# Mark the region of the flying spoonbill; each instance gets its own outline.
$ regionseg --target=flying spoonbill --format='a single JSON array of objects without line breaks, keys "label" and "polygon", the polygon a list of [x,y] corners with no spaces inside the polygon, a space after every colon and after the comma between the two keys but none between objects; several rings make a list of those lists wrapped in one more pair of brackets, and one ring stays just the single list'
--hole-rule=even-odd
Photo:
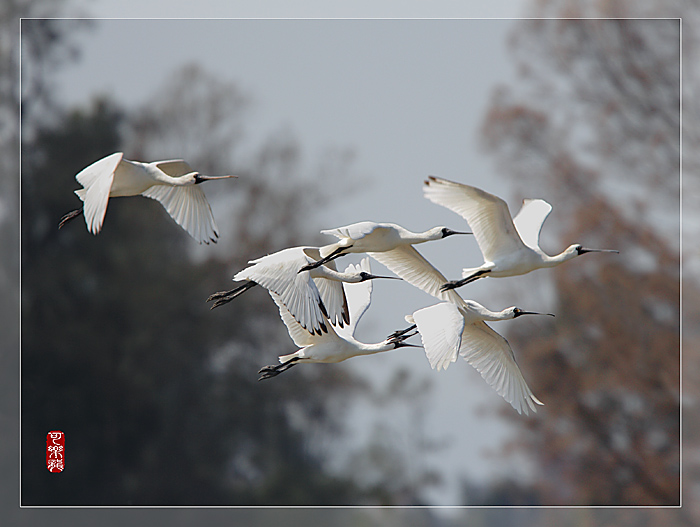
[{"label": "flying spoonbill", "polygon": [[63,216],[59,224],[59,229],[67,222],[83,213],[89,232],[96,234],[101,230],[109,198],[140,195],[159,201],[174,220],[196,240],[201,243],[217,242],[218,234],[211,208],[202,190],[195,185],[205,181],[237,177],[232,175],[218,176],[206,176],[195,172],[184,160],[169,160],[146,163],[126,160],[121,152],[117,152],[95,162],[84,169],[76,175],[76,180],[84,187],[75,191],[76,195],[83,201],[83,207],[72,211]]},{"label": "flying spoonbill", "polygon": [[393,333],[389,338],[400,338],[417,328],[422,340],[426,355],[432,368],[438,370],[445,369],[460,355],[480,373],[483,379],[520,413],[536,412],[536,405],[542,405],[529,388],[516,361],[512,350],[506,339],[489,327],[484,321],[496,321],[513,319],[523,315],[555,315],[525,311],[517,307],[510,307],[498,312],[491,311],[475,301],[465,300],[460,298],[460,303],[444,302],[415,311],[412,315],[405,316],[410,325],[407,329]]},{"label": "flying spoonbill", "polygon": [[300,326],[311,333],[327,332],[326,317],[335,325],[352,323],[342,282],[356,283],[379,278],[395,279],[395,277],[385,277],[373,275],[363,269],[350,269],[343,273],[338,272],[333,261],[307,271],[298,272],[301,267],[312,263],[321,258],[319,249],[315,247],[293,247],[250,261],[252,265],[234,275],[233,281],[246,281],[243,285],[231,290],[212,294],[206,301],[214,301],[212,309],[229,302],[255,285],[260,285],[276,295],[275,299],[282,303],[291,313]]},{"label": "flying spoonbill", "polygon": [[443,290],[453,289],[487,276],[499,278],[525,274],[537,269],[555,266],[583,254],[593,252],[620,252],[612,249],[588,249],[579,244],[573,244],[556,256],[548,256],[539,248],[539,236],[542,225],[552,209],[551,205],[542,199],[525,199],[519,212],[512,220],[507,204],[500,198],[475,187],[430,176],[424,185],[424,196],[432,202],[447,208],[462,216],[470,225],[484,258],[484,262],[480,267],[463,269],[462,279],[445,283],[442,287]]},{"label": "flying spoonbill", "polygon": [[[363,283],[346,283],[344,287],[347,295],[350,314],[350,323],[343,328],[329,328],[328,332],[320,335],[311,334],[298,323],[277,294],[270,290],[270,294],[279,308],[280,316],[287,328],[291,338],[300,349],[294,353],[278,357],[280,364],[263,367],[259,372],[259,380],[267,379],[276,376],[299,363],[337,363],[356,356],[373,354],[402,347],[418,347],[403,341],[416,334],[406,330],[388,338],[381,343],[367,344],[357,341],[354,337],[355,327],[371,302],[372,282]],[[344,272],[351,274],[370,273],[369,258],[364,258],[358,266],[350,264]]]},{"label": "flying spoonbill", "polygon": [[338,242],[324,246],[320,248],[321,259],[304,267],[299,271],[309,270],[349,253],[366,253],[376,258],[373,253],[385,252],[409,248],[413,245],[443,238],[457,234],[472,234],[467,232],[457,232],[443,226],[438,226],[421,233],[412,232],[398,225],[390,223],[379,223],[364,221],[338,228],[320,231],[323,234],[332,235],[338,238]]}]

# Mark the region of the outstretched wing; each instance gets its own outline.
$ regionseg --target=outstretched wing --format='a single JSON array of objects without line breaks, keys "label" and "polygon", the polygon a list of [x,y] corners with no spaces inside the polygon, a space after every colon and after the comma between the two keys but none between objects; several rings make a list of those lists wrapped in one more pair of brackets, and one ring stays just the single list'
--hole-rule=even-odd
[{"label": "outstretched wing", "polygon": [[500,198],[475,187],[454,182],[430,176],[424,187],[424,196],[432,202],[447,208],[460,215],[467,221],[477,241],[485,261],[495,261],[505,255],[522,249],[524,245],[513,223],[507,204]]},{"label": "outstretched wing", "polygon": [[[417,311],[413,313],[412,319],[416,325],[421,337],[426,355],[432,368],[437,370],[446,369],[451,363],[456,361],[460,348],[464,323],[464,319],[457,306],[451,303],[440,303]],[[409,323],[410,319],[406,317]]]},{"label": "outstretched wing", "polygon": [[253,281],[278,295],[283,303],[303,328],[312,333],[320,333],[328,330],[325,320],[325,307],[322,302],[319,291],[314,281],[311,277],[309,271],[298,272],[300,268],[313,261],[306,256],[303,247],[294,247],[251,261],[252,265],[233,276],[235,281],[248,280]]},{"label": "outstretched wing", "polygon": [[281,319],[287,328],[289,334],[294,343],[300,348],[321,343],[328,338],[337,338],[335,334],[331,334],[332,328],[329,329],[329,333],[323,333],[322,335],[312,334],[300,325],[287,308],[280,296],[272,291],[268,291],[278,308]]},{"label": "outstretched wing", "polygon": [[196,240],[200,243],[209,244],[210,241],[216,243],[218,236],[218,228],[215,222],[211,208],[202,190],[197,186],[190,185],[184,186],[154,185],[141,194],[144,196],[159,201],[174,220]]},{"label": "outstretched wing", "polygon": [[534,250],[539,250],[539,238],[542,226],[544,222],[552,210],[552,206],[547,202],[541,199],[528,199],[523,199],[523,204],[520,210],[513,220],[513,222],[521,238],[526,245]]},{"label": "outstretched wing", "polygon": [[123,157],[123,153],[117,152],[95,162],[84,169],[76,175],[76,180],[85,188],[74,191],[84,203],[83,211],[88,231],[94,234],[98,233],[101,229],[104,219],[115,172]]},{"label": "outstretched wing", "polygon": [[[372,280],[365,280],[367,281],[356,283],[342,283],[348,303],[350,322],[347,326],[336,330],[340,335],[345,336],[354,337],[356,328],[359,321],[370,305],[373,286]],[[363,271],[367,273],[371,273],[370,263],[369,258],[363,258],[359,265],[349,264],[344,273],[359,273]]]},{"label": "outstretched wing", "polygon": [[520,413],[528,414],[530,409],[536,413],[536,405],[543,405],[533,394],[527,384],[515,360],[513,352],[505,338],[498,334],[483,321],[479,321],[473,324],[466,324],[463,330],[459,352],[461,356],[479,372],[484,380]]},{"label": "outstretched wing", "polygon": [[[337,325],[341,327],[350,322],[350,318],[346,296],[341,282],[320,277],[315,277],[313,280],[318,289],[323,303],[326,309],[328,319],[332,325]],[[315,247],[306,247],[303,252],[313,261],[317,261],[321,259],[320,250]],[[323,265],[333,271],[337,271],[335,261],[330,261]]]},{"label": "outstretched wing", "polygon": [[188,163],[180,159],[175,160],[170,160],[158,161],[151,163],[163,172],[172,177],[179,177],[194,172]]},{"label": "outstretched wing", "polygon": [[376,230],[384,228],[380,225],[382,224],[367,221],[363,222],[360,222],[345,226],[332,229],[324,230],[320,231],[322,234],[335,236],[340,239],[347,238],[354,240],[358,240],[370,234]]},{"label": "outstretched wing", "polygon": [[431,264],[411,245],[401,245],[392,250],[383,252],[372,252],[366,253],[405,281],[435,297],[441,300],[457,303],[461,300],[457,292],[453,290],[442,292],[439,288],[448,281],[442,273]]}]

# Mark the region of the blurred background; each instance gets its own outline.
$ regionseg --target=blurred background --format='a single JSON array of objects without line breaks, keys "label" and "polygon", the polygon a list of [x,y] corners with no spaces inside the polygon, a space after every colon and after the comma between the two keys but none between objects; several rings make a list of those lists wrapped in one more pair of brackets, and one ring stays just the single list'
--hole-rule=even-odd
[{"label": "blurred background", "polygon": [[[329,522],[339,525],[583,525],[695,524],[700,518],[698,504],[698,289],[700,273],[698,194],[697,2],[519,2],[507,19],[363,20],[156,19],[160,16],[195,16],[124,8],[124,2],[10,1],[3,8],[2,188],[0,235],[2,239],[3,335],[3,444],[21,446],[21,458],[3,457],[5,496],[15,496],[19,480],[23,506],[257,506],[253,509],[68,510],[10,509],[14,523],[168,520],[174,524],[238,520],[247,524]],[[555,320],[519,319],[493,326],[509,340],[533,393],[546,404],[535,416],[519,416],[462,360],[440,373],[431,370],[422,349],[402,349],[337,365],[306,365],[260,384],[256,370],[295,349],[267,293],[256,290],[213,312],[204,301],[212,292],[231,288],[231,277],[249,260],[293,245],[329,243],[318,231],[362,220],[393,221],[417,232],[439,224],[463,230],[463,219],[423,199],[421,185],[428,174],[475,185],[504,197],[515,214],[523,197],[543,197],[555,206],[542,232],[542,248],[553,255],[571,243],[621,250],[619,255],[589,255],[556,268],[516,278],[478,281],[459,292],[497,311],[511,305],[556,313]],[[111,200],[102,232],[94,238],[79,221],[56,230],[61,215],[77,206],[75,173],[114,150],[141,161],[182,157],[203,174],[235,173],[240,179],[205,187],[221,232],[217,246],[198,246],[150,199]],[[372,305],[358,328],[358,339],[374,343],[406,325],[403,316],[436,301],[405,283],[376,282]],[[482,260],[474,240],[455,237],[418,248],[449,279]],[[66,433],[66,470],[58,476],[46,471],[43,452],[47,430]],[[349,506],[425,508],[275,509],[279,506]],[[16,398],[16,372],[21,371],[21,408]],[[12,431],[19,413],[22,435]],[[418,19],[441,14],[418,11]]]}]

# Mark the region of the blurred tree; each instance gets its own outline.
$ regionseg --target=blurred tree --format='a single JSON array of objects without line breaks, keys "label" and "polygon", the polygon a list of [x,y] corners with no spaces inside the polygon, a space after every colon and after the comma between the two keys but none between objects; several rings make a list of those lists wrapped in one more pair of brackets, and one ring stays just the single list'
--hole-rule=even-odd
[{"label": "blurred tree", "polygon": [[[678,20],[622,20],[627,17],[670,16],[677,4],[622,2],[579,3],[566,0],[538,1],[531,16],[541,19],[519,21],[511,42],[520,82],[496,90],[484,122],[484,143],[524,197],[544,197],[556,206],[542,242],[552,239],[553,229],[562,242],[620,248],[619,258],[585,258],[540,275],[534,274],[506,285],[510,297],[519,296],[523,303],[553,278],[556,321],[521,327],[509,334],[529,384],[546,406],[533,418],[521,421],[526,432],[512,445],[534,456],[533,502],[547,504],[613,505],[679,505],[680,496],[680,261],[679,257],[680,143],[680,25]],[[685,284],[684,309],[697,313],[697,275]],[[542,514],[532,524],[556,524],[555,515]],[[615,20],[576,20],[580,17],[620,17]],[[607,525],[624,525],[628,520],[620,515]],[[667,521],[681,517],[669,511]],[[697,344],[696,328],[689,330]]]}]

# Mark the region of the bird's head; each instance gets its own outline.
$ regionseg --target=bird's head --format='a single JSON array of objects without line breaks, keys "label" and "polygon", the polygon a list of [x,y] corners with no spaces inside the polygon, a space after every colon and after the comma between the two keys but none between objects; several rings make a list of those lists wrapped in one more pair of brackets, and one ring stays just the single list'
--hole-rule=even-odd
[{"label": "bird's head", "polygon": [[514,306],[508,309],[507,313],[512,315],[513,319],[518,317],[522,315],[545,315],[554,317],[556,315],[549,313],[544,313],[525,311],[518,307]]}]

